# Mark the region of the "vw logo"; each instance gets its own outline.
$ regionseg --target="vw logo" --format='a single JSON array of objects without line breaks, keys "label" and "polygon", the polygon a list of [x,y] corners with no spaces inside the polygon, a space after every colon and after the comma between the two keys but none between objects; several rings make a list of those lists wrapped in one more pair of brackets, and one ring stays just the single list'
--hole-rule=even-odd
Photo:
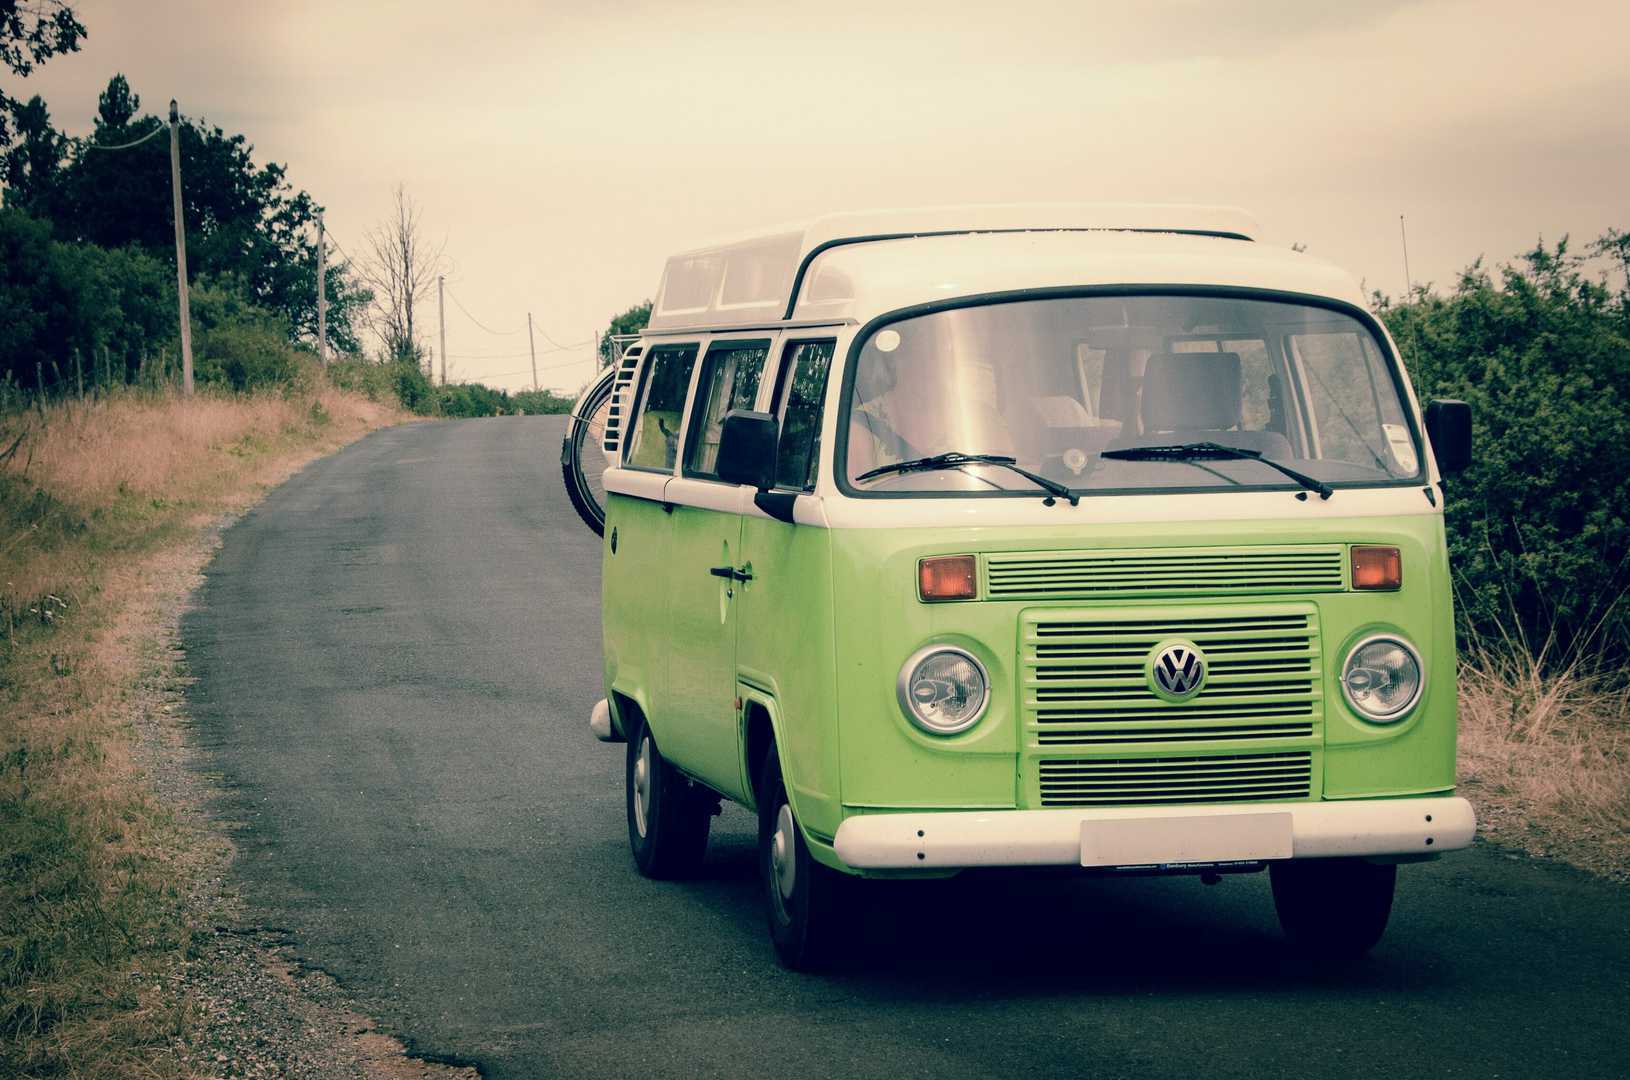
[{"label": "vw logo", "polygon": [[1193,642],[1177,641],[1158,645],[1150,656],[1148,675],[1151,687],[1157,695],[1173,701],[1187,700],[1197,694],[1203,686],[1206,674],[1205,656]]}]

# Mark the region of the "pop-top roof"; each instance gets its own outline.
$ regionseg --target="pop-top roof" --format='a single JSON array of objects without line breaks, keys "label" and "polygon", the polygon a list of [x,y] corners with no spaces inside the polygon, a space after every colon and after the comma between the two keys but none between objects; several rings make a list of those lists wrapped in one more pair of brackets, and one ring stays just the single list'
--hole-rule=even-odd
[{"label": "pop-top roof", "polygon": [[962,233],[1095,230],[1180,233],[1245,240],[1254,240],[1259,226],[1247,213],[1233,208],[1150,204],[1030,204],[945,207],[826,215],[804,224],[784,226],[675,255],[668,259],[648,327],[654,331],[761,324],[791,317],[805,269],[815,255],[834,246],[876,240]]}]

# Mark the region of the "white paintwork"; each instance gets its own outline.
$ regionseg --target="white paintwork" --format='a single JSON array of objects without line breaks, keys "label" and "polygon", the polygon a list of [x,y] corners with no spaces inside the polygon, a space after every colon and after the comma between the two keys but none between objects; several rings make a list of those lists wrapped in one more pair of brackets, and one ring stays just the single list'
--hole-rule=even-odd
[{"label": "white paintwork", "polygon": [[609,492],[660,502],[664,500],[664,492],[672,478],[672,474],[625,467],[607,468],[602,477],[604,488]]},{"label": "white paintwork", "polygon": [[1163,286],[1223,286],[1274,290],[1339,299],[1363,307],[1363,296],[1354,278],[1334,265],[1286,248],[1212,237],[1122,232],[1035,232],[925,237],[831,247],[815,258],[800,291],[795,318],[851,319],[862,323],[880,314],[926,302],[1015,290],[1133,284]]},{"label": "white paintwork", "polygon": [[1295,490],[1255,491],[1222,490],[1180,494],[1153,492],[1147,494],[1095,496],[1086,492],[1075,508],[1060,500],[1046,507],[1040,494],[998,498],[894,498],[860,499],[839,496],[834,489],[824,500],[827,520],[834,529],[873,529],[1073,525],[1085,530],[1104,525],[1276,520],[1291,525],[1298,522],[1340,518],[1389,517],[1443,514],[1443,499],[1429,502],[1421,486],[1340,489],[1327,501],[1310,493],[1306,500],[1297,499]]},{"label": "white paintwork", "polygon": [[825,244],[865,237],[1026,230],[1110,231],[1115,230],[1183,230],[1255,237],[1259,225],[1247,214],[1234,208],[1144,204],[1008,204],[1004,205],[954,206],[832,214],[802,223],[778,226],[676,254],[668,259],[653,308],[649,331],[758,325],[784,317],[797,269],[808,255]]},{"label": "white paintwork", "polygon": [[[822,418],[820,471],[814,494],[798,498],[794,513],[797,523],[844,528],[1082,525],[1178,522],[1442,515],[1442,498],[1428,501],[1421,487],[1437,485],[1439,474],[1431,454],[1426,454],[1426,485],[1339,490],[1330,500],[1296,499],[1294,490],[1083,496],[1079,506],[1043,506],[1039,498],[848,498],[836,487],[835,462],[843,370],[855,332],[870,318],[911,305],[954,297],[1039,288],[1134,284],[1249,287],[1325,297],[1363,308],[1365,299],[1356,281],[1339,267],[1288,249],[1216,237],[1125,230],[1167,228],[1257,235],[1257,224],[1242,212],[1225,208],[1046,204],[1034,206],[961,207],[832,215],[803,225],[786,226],[673,257],[675,261],[716,252],[790,250],[795,236],[800,254],[841,237],[931,233],[953,229],[1034,229],[883,240],[832,247],[813,259],[791,323],[766,306],[750,320],[712,307],[684,318],[652,320],[647,343],[696,342],[701,356],[712,341],[742,337],[740,326],[774,324],[782,332],[754,331],[774,341],[756,407],[766,409],[788,343],[831,335],[837,342]],[[615,469],[606,471],[607,489],[648,498],[663,498],[649,486],[624,489]],[[1422,428],[1419,402],[1405,373],[1406,405]],[[681,428],[688,437],[695,385]],[[762,517],[748,497],[741,512]]]},{"label": "white paintwork", "polygon": [[[839,858],[856,869],[952,869],[992,866],[1085,866],[1084,827],[1089,823],[1139,822],[1202,817],[1217,819],[1281,814],[1290,816],[1290,857],[1388,856],[1429,854],[1468,847],[1475,831],[1475,814],[1469,802],[1456,796],[1318,802],[986,811],[904,811],[850,816],[839,827],[833,845]],[[1158,860],[1154,856],[1170,852],[1158,833],[1140,858],[1136,850],[1116,848],[1113,862],[1089,865],[1140,865],[1157,862],[1256,860],[1263,835],[1254,827],[1243,828],[1239,845],[1211,844],[1206,860]]]},{"label": "white paintwork", "polygon": [[589,726],[591,731],[600,742],[622,742],[622,738],[616,733],[612,725],[608,699],[602,698],[595,705],[591,711]]}]

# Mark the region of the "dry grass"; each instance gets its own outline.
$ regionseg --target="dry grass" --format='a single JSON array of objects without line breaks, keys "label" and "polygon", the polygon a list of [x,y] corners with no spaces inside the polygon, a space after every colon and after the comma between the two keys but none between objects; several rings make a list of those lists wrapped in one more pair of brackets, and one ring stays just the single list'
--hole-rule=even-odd
[{"label": "dry grass", "polygon": [[0,470],[0,1075],[163,1075],[149,1049],[174,1038],[188,1024],[184,1003],[166,989],[165,972],[187,953],[193,929],[181,914],[187,852],[171,813],[155,799],[133,760],[132,711],[141,708],[140,687],[166,659],[153,627],[156,599],[188,564],[203,559],[197,539],[220,515],[242,508],[307,460],[399,417],[392,409],[324,386],[298,394],[195,398],[138,394],[57,406],[44,413],[0,416],[0,454],[23,436]]},{"label": "dry grass", "polygon": [[1478,807],[1482,835],[1539,854],[1557,857],[1617,880],[1630,880],[1630,678],[1624,670],[1596,670],[1583,661],[1546,665],[1545,658],[1518,648],[1476,652],[1460,672],[1460,784]]}]

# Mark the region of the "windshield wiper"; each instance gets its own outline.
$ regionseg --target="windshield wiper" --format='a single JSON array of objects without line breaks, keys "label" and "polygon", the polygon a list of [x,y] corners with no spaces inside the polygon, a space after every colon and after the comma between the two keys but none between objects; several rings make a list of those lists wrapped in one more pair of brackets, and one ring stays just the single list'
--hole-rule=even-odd
[{"label": "windshield wiper", "polygon": [[1213,442],[1196,442],[1192,443],[1123,448],[1102,451],[1099,457],[1114,460],[1192,462],[1202,460],[1246,460],[1257,461],[1274,469],[1326,500],[1333,494],[1334,489],[1326,483],[1271,459],[1263,457],[1261,451],[1249,450]]},{"label": "windshield wiper", "polygon": [[1031,481],[1046,493],[1045,504],[1052,505],[1056,497],[1066,499],[1072,507],[1078,505],[1079,495],[1063,484],[1018,466],[1014,457],[1001,455],[949,452],[876,467],[854,478],[861,481],[891,474],[946,469],[973,464],[992,465],[1005,468]]}]

